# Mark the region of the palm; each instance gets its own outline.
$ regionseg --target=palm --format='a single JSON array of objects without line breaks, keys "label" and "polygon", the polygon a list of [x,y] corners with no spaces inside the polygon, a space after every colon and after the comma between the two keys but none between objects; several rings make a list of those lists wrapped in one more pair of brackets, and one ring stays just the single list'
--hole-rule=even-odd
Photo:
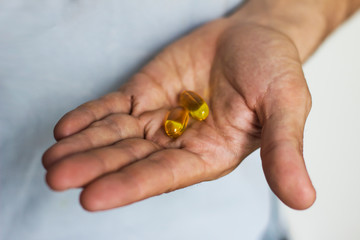
[{"label": "palm", "polygon": [[[288,83],[281,75],[285,73],[287,77],[301,73],[301,66],[297,58],[296,51],[288,40],[269,30],[260,31],[243,26],[229,29],[226,21],[221,20],[209,24],[165,49],[162,53],[145,67],[117,92],[110,94],[99,100],[88,103],[69,113],[57,125],[55,135],[60,141],[48,150],[44,157],[44,164],[49,170],[47,177],[49,184],[55,189],[63,190],[68,188],[85,186],[81,199],[84,207],[91,210],[107,209],[124,205],[149,197],[207,180],[215,179],[232,171],[246,156],[259,147],[263,139],[267,137],[266,133],[261,136],[262,126],[267,115],[266,102],[271,103],[274,99],[265,95],[270,90],[280,94],[282,86],[295,90],[306,87]],[[204,96],[210,106],[210,114],[205,122],[191,122],[183,135],[174,141],[165,135],[163,128],[163,120],[168,109],[178,104],[178,94],[185,89],[193,90]],[[285,52],[280,52],[276,45],[280,43],[288,47]],[[251,43],[260,37],[258,44]],[[276,40],[266,42],[266,38]],[[274,57],[279,62],[274,63]],[[284,72],[283,67],[289,72]]]}]

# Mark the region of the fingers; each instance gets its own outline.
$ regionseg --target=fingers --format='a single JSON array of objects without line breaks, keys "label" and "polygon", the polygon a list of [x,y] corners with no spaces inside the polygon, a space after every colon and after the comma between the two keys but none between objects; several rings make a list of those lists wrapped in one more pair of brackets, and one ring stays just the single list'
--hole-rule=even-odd
[{"label": "fingers", "polygon": [[265,117],[263,120],[263,127],[261,149],[261,154],[264,172],[269,185],[275,194],[287,205],[295,209],[305,209],[311,206],[315,200],[316,196],[315,190],[308,175],[303,158],[302,148],[303,134],[305,122],[310,109],[310,95],[305,87],[291,89],[295,91],[286,91],[286,88],[277,94],[270,94],[274,96],[265,103]]},{"label": "fingers", "polygon": [[115,92],[108,94],[97,100],[91,101],[84,104],[64,115],[62,119],[56,124],[54,131],[55,140],[59,140],[65,137],[67,137],[85,128],[95,121],[99,120],[110,114],[115,113],[129,113],[131,108],[131,96],[125,94],[121,92]]},{"label": "fingers", "polygon": [[49,170],[46,176],[47,181],[50,187],[55,190],[63,190],[80,187],[88,183],[94,179],[107,173],[115,171],[135,161],[143,158],[147,156],[151,153],[159,150],[161,147],[150,141],[138,138],[133,138],[121,141],[118,143],[111,146],[84,152],[72,155],[63,159],[49,168]]},{"label": "fingers", "polygon": [[157,79],[172,79],[175,77],[168,73],[162,73],[160,70],[155,73],[143,72],[136,74],[127,84],[123,85],[119,91],[108,94],[97,100],[91,101],[84,104],[66,114],[56,125],[54,131],[54,136],[57,141],[76,133],[84,129],[94,122],[99,120],[111,114],[120,113],[130,114],[133,116],[139,116],[147,111],[153,111],[162,108],[167,108],[175,104],[176,106],[178,94],[181,90],[180,85],[174,88],[173,84],[160,84]]},{"label": "fingers", "polygon": [[57,161],[64,157],[75,153],[109,145],[126,138],[143,137],[144,131],[143,123],[139,119],[127,114],[114,114],[94,123],[84,130],[60,141],[46,151],[43,156],[43,164],[46,169],[48,168]]},{"label": "fingers", "polygon": [[143,199],[197,183],[206,179],[206,169],[205,164],[199,156],[184,150],[174,149],[155,152],[145,159],[136,162],[122,169],[118,172],[107,175],[89,184],[84,190],[81,195],[81,203],[85,209],[92,211],[103,210],[126,205]]}]

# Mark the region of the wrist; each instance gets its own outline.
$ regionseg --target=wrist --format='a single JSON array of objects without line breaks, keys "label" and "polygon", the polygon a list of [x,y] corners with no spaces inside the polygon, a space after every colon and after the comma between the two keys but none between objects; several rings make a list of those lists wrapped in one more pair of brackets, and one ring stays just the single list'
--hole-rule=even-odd
[{"label": "wrist", "polygon": [[343,21],[351,14],[348,6],[347,1],[317,1],[305,0],[301,1],[293,0],[250,0],[234,14],[230,18],[234,24],[255,24],[270,28],[283,34],[292,40],[298,50],[301,60],[305,61],[325,38]]}]

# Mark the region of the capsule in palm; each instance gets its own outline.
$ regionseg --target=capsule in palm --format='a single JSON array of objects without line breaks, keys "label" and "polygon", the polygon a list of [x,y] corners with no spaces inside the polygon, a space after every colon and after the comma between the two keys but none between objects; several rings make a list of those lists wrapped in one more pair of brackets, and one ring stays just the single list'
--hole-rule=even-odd
[{"label": "capsule in palm", "polygon": [[189,117],[189,113],[185,108],[181,107],[176,107],[168,112],[168,114],[166,115],[164,127],[167,135],[172,138],[176,138],[180,136],[185,131],[188,121]]},{"label": "capsule in palm", "polygon": [[184,91],[180,96],[180,105],[182,106],[189,111],[190,115],[194,118],[201,121],[206,119],[209,113],[209,108],[205,101],[196,93],[192,91]]}]

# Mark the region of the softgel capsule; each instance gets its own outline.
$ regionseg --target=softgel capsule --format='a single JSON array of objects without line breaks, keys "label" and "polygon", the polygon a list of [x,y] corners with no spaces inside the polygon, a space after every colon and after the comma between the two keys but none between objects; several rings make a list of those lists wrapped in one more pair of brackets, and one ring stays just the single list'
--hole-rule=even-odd
[{"label": "softgel capsule", "polygon": [[206,102],[196,93],[192,91],[184,91],[180,96],[180,105],[182,106],[189,111],[190,115],[195,119],[201,121],[206,119],[209,113],[209,108]]},{"label": "softgel capsule", "polygon": [[201,121],[206,119],[209,113],[209,108],[205,101],[196,93],[192,91],[183,91],[180,96],[180,107],[172,108],[167,114],[165,118],[164,128],[167,135],[172,138],[176,138],[182,135],[186,128],[188,122],[189,114],[195,119]]},{"label": "softgel capsule", "polygon": [[172,138],[176,138],[180,136],[185,130],[188,122],[189,117],[189,113],[188,112],[185,108],[181,107],[177,107],[169,111],[165,119],[165,123],[164,125],[166,134],[170,137]]}]

